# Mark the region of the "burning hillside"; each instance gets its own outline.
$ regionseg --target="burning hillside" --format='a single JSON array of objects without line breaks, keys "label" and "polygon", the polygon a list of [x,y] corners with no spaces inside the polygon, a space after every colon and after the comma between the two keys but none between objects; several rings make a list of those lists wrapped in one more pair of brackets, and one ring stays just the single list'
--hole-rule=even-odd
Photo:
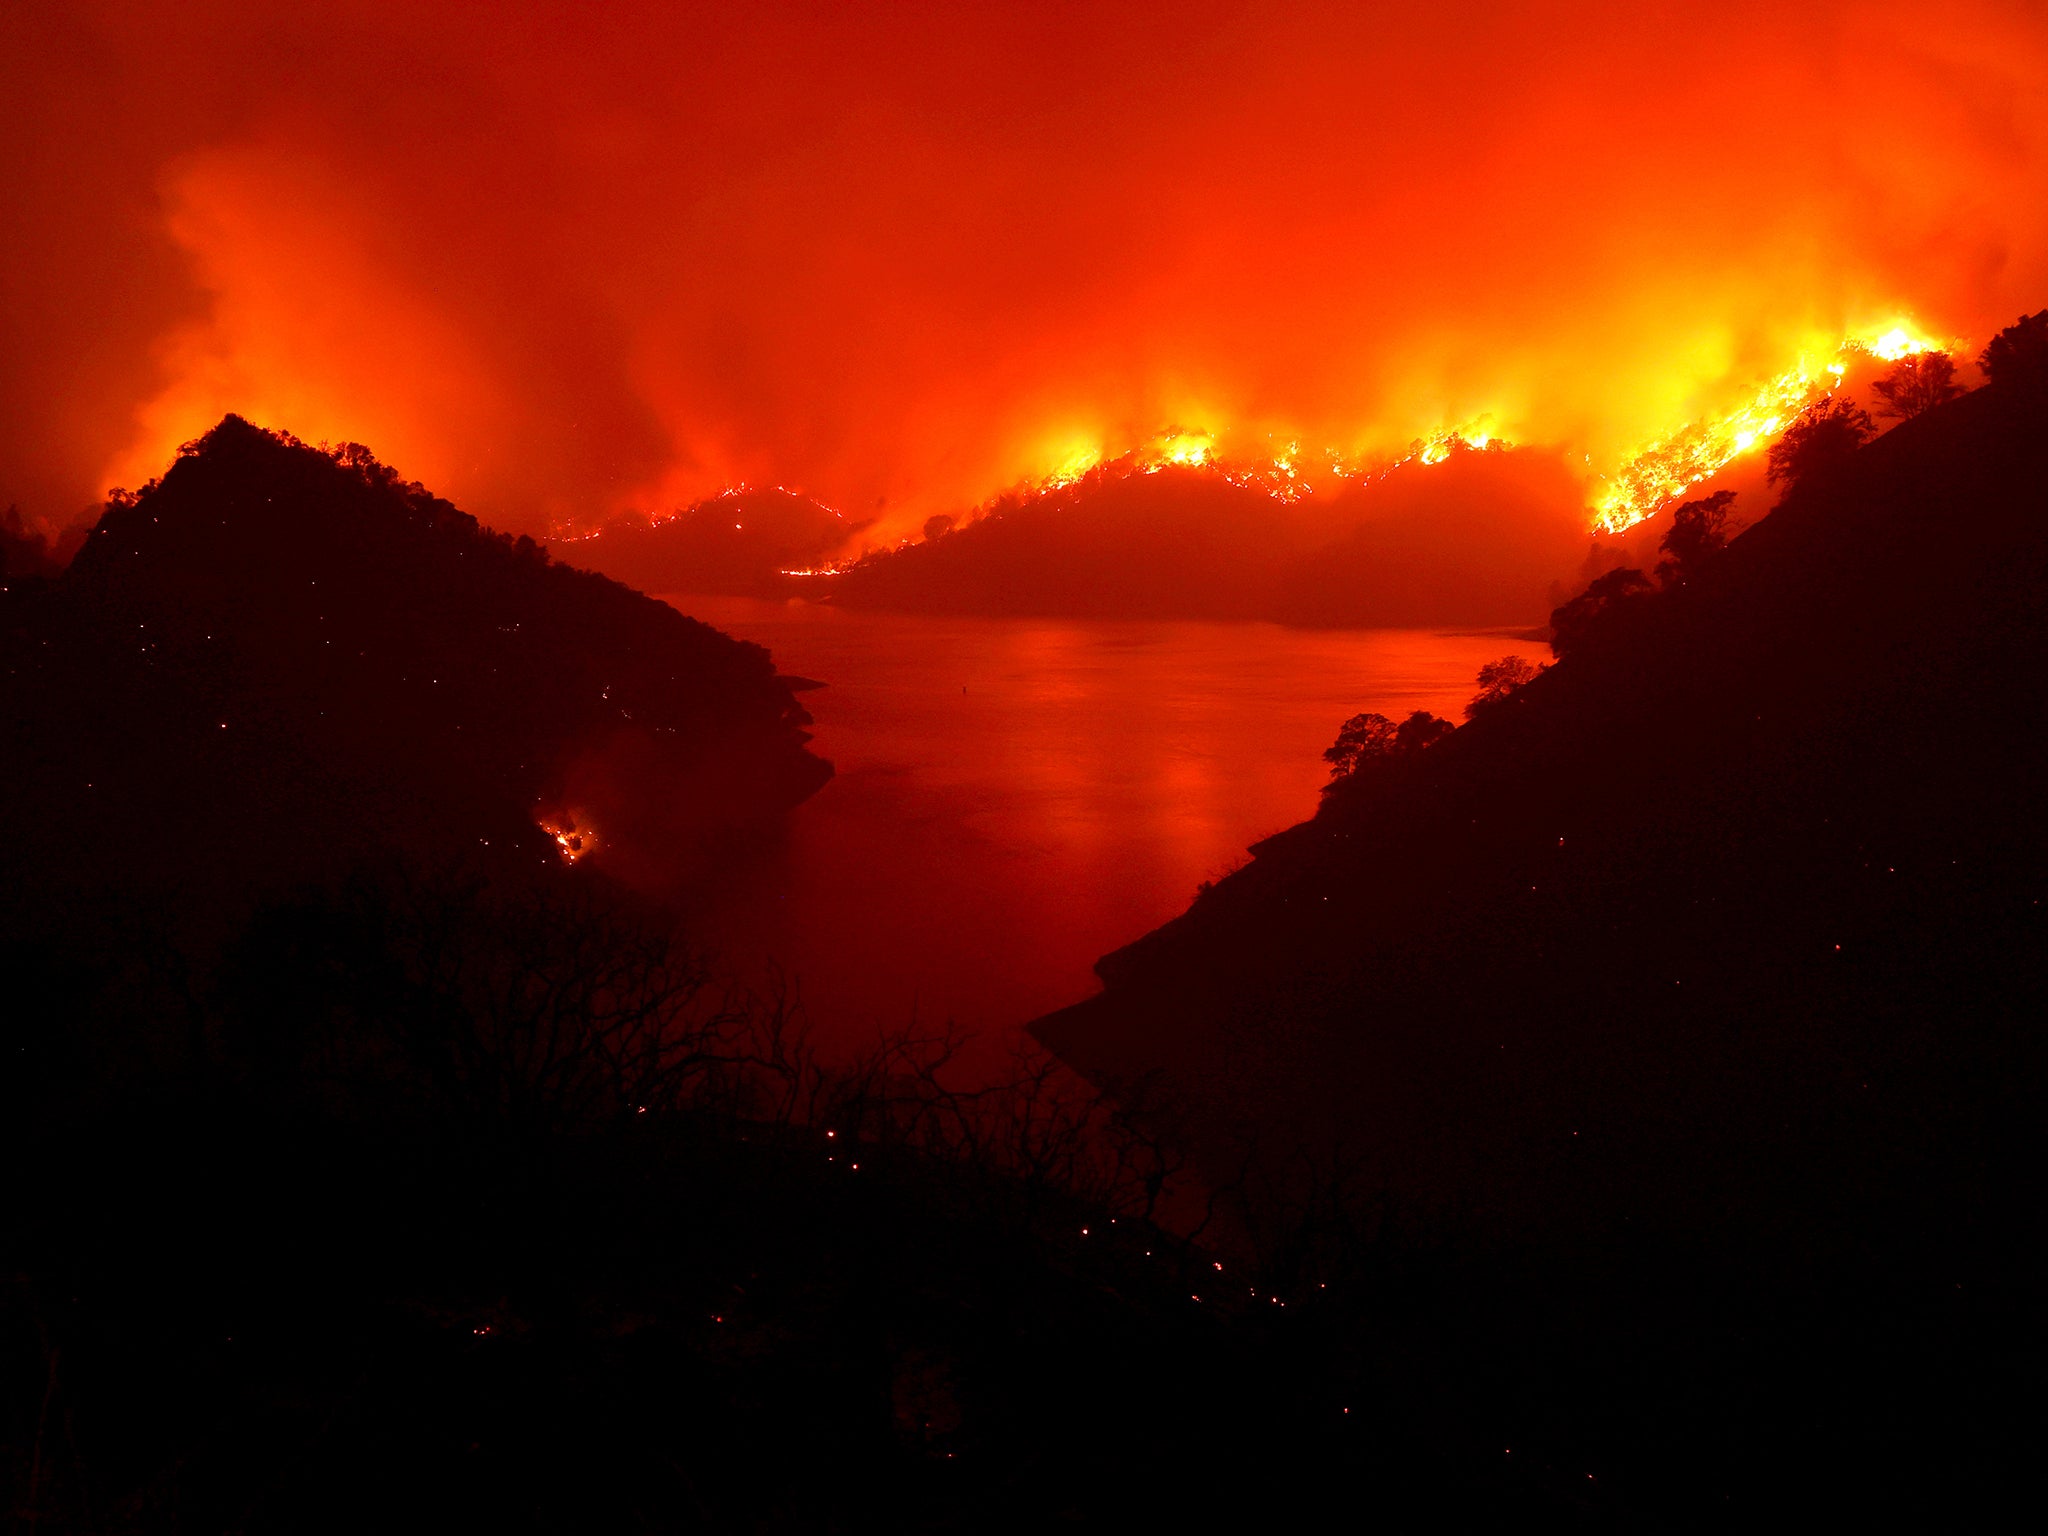
[{"label": "burning hillside", "polygon": [[767,595],[783,589],[782,573],[794,568],[825,564],[870,524],[781,486],[763,489],[740,486],[669,515],[618,518],[590,533],[558,531],[549,541],[552,548],[579,565],[602,572],[645,592]]},{"label": "burning hillside", "polygon": [[779,0],[702,17],[633,1],[596,29],[571,10],[517,3],[503,17],[363,1],[347,21],[226,0],[185,7],[27,2],[0,62],[20,126],[4,278],[8,408],[0,414],[0,501],[52,536],[111,485],[137,483],[228,410],[333,441],[366,441],[501,527],[530,532],[697,504],[733,485],[798,485],[893,541],[1008,486],[1107,462],[1170,422],[1197,439],[1164,450],[1165,462],[1244,461],[1294,481],[1399,458],[1411,441],[1491,412],[1491,435],[1553,449],[1589,476],[1608,520],[1625,522],[1709,467],[1822,381],[1844,335],[1875,338],[1910,311],[1928,335],[1984,337],[2048,284],[2041,178],[2048,40],[2038,7],[1996,1],[1940,11],[1888,1],[1679,13],[1618,4],[1479,8],[1449,49],[1432,6],[1182,7],[1168,27],[1142,6],[1067,12],[1007,4],[931,18]]},{"label": "burning hillside", "polygon": [[1896,325],[1843,339],[1817,363],[1805,357],[1603,468],[1557,447],[1512,444],[1489,414],[1412,439],[1398,454],[1349,458],[1334,449],[1305,449],[1299,437],[1254,453],[1234,451],[1228,433],[1173,426],[1118,454],[1078,451],[1048,475],[994,499],[964,523],[935,518],[924,537],[833,566],[785,571],[807,590],[848,604],[959,612],[1266,619],[1330,626],[1492,626],[1536,624],[1572,584],[1621,555],[1603,542],[1646,523],[1704,485],[1755,467],[1805,409],[1834,395],[1867,399],[1882,370],[1906,358],[1944,357],[1961,348]]},{"label": "burning hillside", "polygon": [[1321,493],[1223,462],[1111,461],[1069,482],[1004,498],[966,526],[863,559],[809,585],[840,603],[921,611],[1109,617],[1262,619],[1333,626],[1481,626],[1538,624],[1554,600],[1553,585],[1572,581],[1588,557],[1590,542],[1581,484],[1554,456],[1489,442],[1483,449],[1454,437],[1356,481],[1335,477]]}]

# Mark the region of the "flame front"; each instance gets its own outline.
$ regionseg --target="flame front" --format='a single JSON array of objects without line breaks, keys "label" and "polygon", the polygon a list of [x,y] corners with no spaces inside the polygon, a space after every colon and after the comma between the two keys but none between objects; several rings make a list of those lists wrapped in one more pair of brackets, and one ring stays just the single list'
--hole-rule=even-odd
[{"label": "flame front", "polygon": [[1720,414],[1684,424],[1673,433],[1644,447],[1609,476],[1596,501],[1596,528],[1612,534],[1636,525],[1719,473],[1743,455],[1769,447],[1804,409],[1833,393],[1854,361],[1863,358],[1891,362],[1932,352],[1959,352],[1963,342],[1933,340],[1899,323],[1876,335],[1848,336],[1824,365],[1813,369],[1805,358],[1759,387],[1752,396]]},{"label": "flame front", "polygon": [[[1805,355],[1779,373],[1743,390],[1725,409],[1687,421],[1598,470],[1590,452],[1571,452],[1591,476],[1589,523],[1596,532],[1617,533],[1644,521],[1747,455],[1770,447],[1805,409],[1836,391],[1857,362],[1892,362],[1932,352],[1961,353],[1964,342],[1932,338],[1905,321],[1848,335],[1818,364]],[[1297,437],[1266,455],[1242,456],[1224,451],[1227,434],[1220,428],[1168,427],[1137,446],[1116,451],[1107,444],[1067,449],[1059,466],[1019,489],[1025,497],[1058,491],[1095,474],[1155,473],[1170,466],[1196,467],[1288,502],[1313,494],[1319,475],[1308,468],[1318,460],[1331,480],[1372,480],[1407,464],[1437,465],[1459,452],[1509,448],[1515,441],[1496,428],[1491,411],[1417,436],[1399,454],[1346,453],[1330,447],[1306,456]]]}]

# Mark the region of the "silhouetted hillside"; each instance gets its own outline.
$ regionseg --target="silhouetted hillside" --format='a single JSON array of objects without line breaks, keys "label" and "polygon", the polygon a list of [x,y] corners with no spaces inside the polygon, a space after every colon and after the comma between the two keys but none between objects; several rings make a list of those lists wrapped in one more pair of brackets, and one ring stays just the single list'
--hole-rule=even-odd
[{"label": "silhouetted hillside", "polygon": [[1559,458],[1528,450],[1456,448],[1439,464],[1411,463],[1377,481],[1352,487],[1319,508],[1316,546],[1290,560],[1280,575],[1266,617],[1299,624],[1396,627],[1497,626],[1540,622],[1559,583],[1571,581],[1593,552],[1583,484]]},{"label": "silhouetted hillside", "polygon": [[1506,625],[1539,623],[1557,583],[1576,575],[1591,549],[1581,487],[1560,462],[1530,451],[1459,448],[1435,465],[1412,460],[1380,478],[1288,503],[1212,469],[1171,465],[1147,472],[1102,471],[1059,489],[1006,499],[978,520],[934,538],[870,556],[839,575],[817,581],[817,591],[843,603],[930,612],[1097,617],[1249,619],[1332,626]]},{"label": "silhouetted hillside", "polygon": [[644,592],[773,595],[790,591],[789,572],[823,565],[867,525],[804,496],[779,489],[733,491],[698,503],[668,518],[621,518],[586,539],[556,541],[557,553],[578,565],[603,572]]},{"label": "silhouetted hillside", "polygon": [[552,563],[531,541],[498,535],[352,448],[332,456],[228,417],[141,493],[116,499],[61,578],[11,584],[0,619],[16,884],[46,902],[65,890],[222,891],[265,886],[389,851],[555,860],[559,852],[534,817],[596,831],[600,860],[652,843],[681,844],[782,810],[815,790],[831,770],[804,750],[806,717],[767,655],[604,578]]},{"label": "silhouetted hillside", "polygon": [[1194,1110],[1212,1169],[1291,1166],[1297,1196],[1340,1167],[1366,1263],[1416,1265],[1436,1278],[1357,1336],[1362,1351],[1399,1349],[1489,1409],[1505,1443],[1544,1442],[1633,1485],[1648,1507],[1787,1513],[1775,1493],[1796,1483],[1818,1508],[1941,1512],[1959,1487],[2025,1463],[2006,1404],[2039,1337],[2021,1298],[2040,1293],[2035,1251],[2048,968],[2048,667],[2048,408],[2041,393],[1996,385],[1902,424],[1831,475],[1808,477],[1776,511],[1665,591],[1616,592],[1550,671],[1421,754],[1388,757],[1333,785],[1315,819],[1273,838],[1180,918],[1099,963],[1106,991],[1036,1027],[1062,1056],[1107,1081],[1162,1074]]},{"label": "silhouetted hillside", "polygon": [[[1038,1060],[1010,1086],[952,1094],[938,1076],[951,1041],[912,1034],[852,1063],[820,1064],[791,1001],[733,993],[660,906],[620,890],[617,857],[786,808],[830,772],[804,750],[803,715],[765,653],[476,523],[352,449],[334,457],[228,418],[145,491],[116,501],[63,577],[6,581],[0,612],[0,698],[13,821],[0,858],[0,1163],[10,1174],[0,1209],[0,1489],[18,1522],[46,1532],[315,1530],[538,1525],[573,1530],[1030,1530],[1270,1512],[1276,1475],[1305,1508],[1371,1474],[1397,1480],[1381,1502],[1453,1504],[1476,1519],[1556,1505],[1554,1491],[1501,1479],[1463,1443],[1362,1436],[1340,1407],[1348,1385],[1265,1345],[1274,1321],[1235,1296],[1193,1301],[1220,1262],[1150,1222],[1172,1157]],[[598,848],[572,870],[534,816],[594,827]]]},{"label": "silhouetted hillside", "polygon": [[[849,605],[944,613],[1105,617],[1256,617],[1266,604],[1273,564],[1287,552],[1306,545],[1301,514],[1258,491],[1198,469],[1170,465],[1153,473],[1088,479],[1053,491],[1004,502],[978,520],[926,541],[871,555],[839,575],[818,582],[818,594]],[[1237,580],[1218,581],[1229,570]]]}]

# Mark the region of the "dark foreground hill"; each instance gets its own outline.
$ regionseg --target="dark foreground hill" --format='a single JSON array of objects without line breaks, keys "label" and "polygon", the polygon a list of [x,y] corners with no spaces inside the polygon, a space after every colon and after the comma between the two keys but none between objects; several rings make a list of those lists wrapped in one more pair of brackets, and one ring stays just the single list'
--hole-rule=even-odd
[{"label": "dark foreground hill", "polygon": [[2048,406],[2041,391],[1996,384],[1903,425],[1821,476],[1673,588],[1626,595],[1572,626],[1559,664],[1437,745],[1379,761],[1333,785],[1315,819],[1269,840],[1179,919],[1100,962],[1104,993],[1036,1026],[1061,1056],[1108,1082],[1163,1078],[1190,1107],[1211,1169],[1266,1168],[1269,1200],[1252,1226],[1290,1200],[1329,1210],[1355,1267],[1385,1285],[1386,1309],[1355,1336],[1362,1358],[1397,1360],[1486,1411],[1514,1455],[1567,1456],[1662,1518],[1703,1526],[1864,1511],[1941,1523],[1982,1508],[2031,1461],[2032,1379],[2040,1364],[2038,1220],[2048,972]]},{"label": "dark foreground hill", "polygon": [[607,579],[551,562],[531,541],[501,536],[352,448],[333,456],[227,417],[142,493],[116,499],[61,577],[9,584],[0,611],[13,888],[44,902],[123,889],[204,901],[334,871],[375,852],[557,859],[560,852],[535,817],[595,834],[599,862],[656,844],[670,849],[782,811],[819,787],[831,770],[805,750],[807,717],[761,647],[738,642]]},{"label": "dark foreground hill", "polygon": [[[800,799],[830,770],[804,750],[803,716],[764,653],[478,525],[354,451],[329,455],[228,419],[140,495],[118,499],[64,576],[0,581],[0,698],[11,825],[0,849],[0,1499],[10,1523],[42,1532],[1142,1529],[1162,1521],[1304,1509],[1370,1475],[1438,1509],[1451,1466],[1465,1512],[1552,1505],[1455,1442],[1366,1438],[1345,1414],[1347,1385],[1272,1350],[1246,1275],[1216,1293],[1214,1260],[1147,1222],[1165,1155],[1033,1062],[1009,1091],[950,1095],[935,1078],[942,1039],[821,1066],[789,1002],[732,993],[660,906],[614,881],[620,850],[682,846]],[[568,815],[598,843],[572,867],[537,818]]]},{"label": "dark foreground hill", "polygon": [[[1456,1437],[1366,1435],[1347,1413],[1351,1383],[1321,1370],[1311,1327],[1275,1350],[1278,1306],[1148,1220],[1171,1157],[1033,1060],[1009,1087],[953,1095],[937,1078],[942,1038],[821,1065],[790,1002],[733,993],[658,903],[621,889],[617,851],[688,842],[791,804],[829,771],[804,750],[803,716],[767,657],[621,587],[497,536],[355,452],[328,455],[228,419],[142,494],[118,500],[61,579],[6,582],[1,683],[11,819],[0,888],[0,1491],[11,1524],[48,1533],[400,1529],[847,1531],[1127,1530],[1241,1514],[1285,1523],[1370,1479],[1379,1505],[1489,1516],[1562,1506],[1555,1486],[1502,1473]],[[536,818],[561,815],[598,841],[572,868]]]},{"label": "dark foreground hill", "polygon": [[973,523],[918,543],[874,554],[837,575],[815,581],[817,594],[845,604],[923,612],[1111,618],[1255,619],[1326,626],[1496,626],[1537,623],[1591,554],[1581,485],[1560,461],[1526,450],[1457,448],[1439,464],[1410,461],[1378,479],[1289,503],[1211,469],[1171,465],[1148,473],[1117,465],[1055,490],[1006,499]]}]

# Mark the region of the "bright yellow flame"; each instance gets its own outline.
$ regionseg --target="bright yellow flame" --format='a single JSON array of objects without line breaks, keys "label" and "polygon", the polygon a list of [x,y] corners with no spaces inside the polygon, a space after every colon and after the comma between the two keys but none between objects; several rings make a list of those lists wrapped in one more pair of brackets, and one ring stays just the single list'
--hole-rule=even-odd
[{"label": "bright yellow flame", "polygon": [[1750,398],[1722,414],[1689,423],[1638,451],[1613,474],[1597,498],[1595,527],[1616,533],[1637,524],[1727,467],[1732,461],[1774,441],[1806,407],[1827,396],[1844,380],[1850,358],[1861,356],[1890,361],[1931,352],[1960,352],[1965,343],[1930,340],[1902,323],[1875,335],[1850,335],[1839,344],[1832,359],[1816,371],[1809,369],[1806,359],[1760,386]]},{"label": "bright yellow flame", "polygon": [[1149,453],[1155,467],[1171,464],[1198,467],[1210,462],[1214,452],[1215,435],[1207,431],[1174,430],[1156,439]]},{"label": "bright yellow flame", "polygon": [[[1803,354],[1795,364],[1762,381],[1723,410],[1684,423],[1621,457],[1601,474],[1591,452],[1582,456],[1598,483],[1591,511],[1592,527],[1611,534],[1640,523],[1745,456],[1768,448],[1806,408],[1840,388],[1855,362],[1890,362],[1931,352],[1961,353],[1964,342],[1931,338],[1904,320],[1847,334],[1816,362]],[[1170,427],[1138,446],[1115,452],[1108,444],[1081,447],[1071,437],[1058,447],[1057,467],[1022,490],[1040,494],[1074,484],[1094,471],[1152,474],[1171,465],[1201,468],[1289,503],[1311,495],[1324,472],[1338,480],[1374,479],[1407,464],[1439,465],[1459,451],[1511,447],[1487,413],[1417,436],[1396,456],[1355,458],[1328,447],[1304,457],[1299,439],[1289,439],[1281,450],[1245,459],[1223,453],[1219,430]]]},{"label": "bright yellow flame", "polygon": [[1413,461],[1426,465],[1443,463],[1455,452],[1466,449],[1483,450],[1496,443],[1503,447],[1508,446],[1506,440],[1497,436],[1486,424],[1492,419],[1490,415],[1483,415],[1454,426],[1443,427],[1411,443],[1408,452],[1396,460],[1391,468]]},{"label": "bright yellow flame", "polygon": [[1088,448],[1072,454],[1056,469],[1046,482],[1050,488],[1076,483],[1101,462],[1102,456],[1098,449]]},{"label": "bright yellow flame", "polygon": [[1896,325],[1877,338],[1858,342],[1853,340],[1845,345],[1887,361],[1897,361],[1907,357],[1938,351],[1955,350],[1950,344],[1917,335],[1903,325]]}]

